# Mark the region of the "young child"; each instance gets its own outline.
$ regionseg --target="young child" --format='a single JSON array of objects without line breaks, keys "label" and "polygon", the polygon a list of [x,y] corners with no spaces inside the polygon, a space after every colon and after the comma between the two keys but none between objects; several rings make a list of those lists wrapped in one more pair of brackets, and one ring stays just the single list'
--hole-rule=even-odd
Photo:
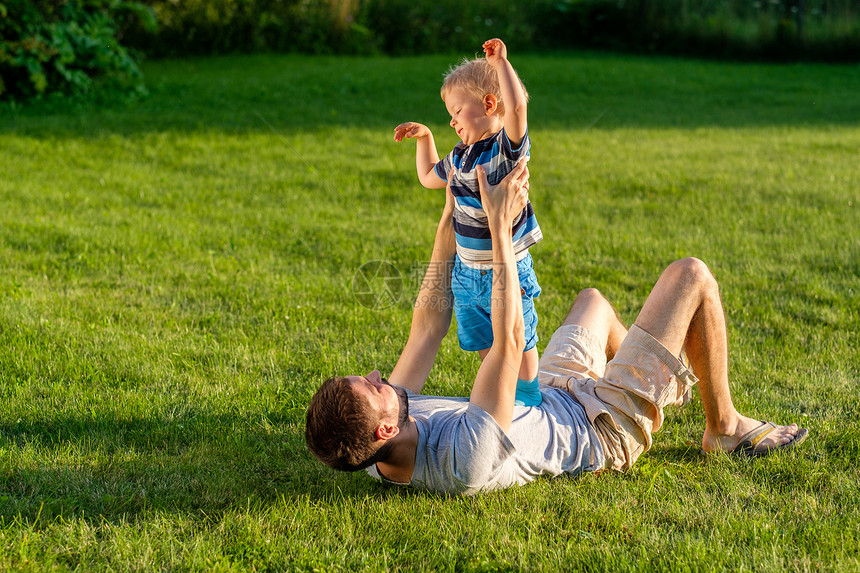
[{"label": "young child", "polygon": [[[403,123],[395,128],[394,140],[399,142],[406,138],[416,138],[416,164],[419,180],[427,188],[445,188],[450,176],[452,193],[455,199],[454,226],[457,253],[452,278],[460,347],[468,351],[478,351],[481,359],[485,357],[493,341],[491,322],[492,249],[490,233],[481,203],[475,168],[479,164],[485,169],[490,184],[496,184],[510,172],[520,159],[528,157],[530,145],[527,126],[527,92],[509,61],[505,44],[500,39],[492,39],[482,44],[486,57],[463,62],[446,75],[441,90],[441,96],[451,117],[450,123],[462,141],[440,162],[431,131],[424,125],[412,122]],[[514,251],[517,257],[524,315],[526,345],[519,371],[516,399],[518,405],[537,406],[542,401],[538,387],[537,318],[533,300],[541,291],[534,273],[529,248],[543,238],[530,203],[514,221],[513,232]]]}]

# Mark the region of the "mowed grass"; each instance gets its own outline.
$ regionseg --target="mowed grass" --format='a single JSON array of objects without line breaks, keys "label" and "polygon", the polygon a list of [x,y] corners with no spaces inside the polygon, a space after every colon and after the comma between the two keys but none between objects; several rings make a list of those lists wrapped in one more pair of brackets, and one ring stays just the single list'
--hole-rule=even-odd
[{"label": "mowed grass", "polygon": [[[537,303],[542,349],[580,288],[598,287],[630,323],[663,267],[676,258],[697,255],[709,264],[720,282],[728,314],[731,376],[738,409],[780,423],[795,421],[811,429],[810,441],[796,450],[754,461],[698,454],[704,418],[700,400],[669,414],[653,448],[629,473],[549,480],[476,498],[452,499],[377,485],[362,474],[338,474],[316,463],[303,444],[304,405],[326,376],[391,370],[407,337],[411,308],[443,202],[442,192],[421,189],[414,172],[414,144],[392,142],[393,126],[409,119],[430,125],[444,154],[456,141],[437,91],[442,73],[457,57],[349,59],[261,56],[154,62],[145,66],[151,97],[125,108],[57,113],[46,106],[2,111],[0,125],[0,569],[42,570],[623,571],[657,570],[850,571],[860,569],[860,215],[860,67],[738,64],[572,53],[510,56],[531,92],[532,199],[546,239],[532,251],[543,292]],[[477,358],[459,351],[452,327],[426,388],[431,394],[466,395],[478,366]],[[388,261],[399,275],[390,307],[378,280],[359,298],[354,294],[356,272],[370,261]]]}]

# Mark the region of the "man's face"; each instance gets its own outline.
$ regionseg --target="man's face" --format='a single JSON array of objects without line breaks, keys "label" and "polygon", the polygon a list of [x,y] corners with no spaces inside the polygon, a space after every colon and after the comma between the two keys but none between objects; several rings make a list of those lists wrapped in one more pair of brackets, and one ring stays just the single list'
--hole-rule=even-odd
[{"label": "man's face", "polygon": [[366,399],[374,411],[378,412],[383,418],[390,417],[396,420],[401,430],[408,426],[410,422],[408,407],[408,401],[406,393],[402,388],[390,385],[387,380],[382,378],[378,370],[373,370],[365,376],[350,376],[346,377],[355,393]]},{"label": "man's face", "polygon": [[492,135],[495,124],[493,116],[487,114],[483,101],[474,95],[460,89],[453,89],[445,93],[444,101],[451,118],[450,124],[465,145],[471,145],[483,139]]}]

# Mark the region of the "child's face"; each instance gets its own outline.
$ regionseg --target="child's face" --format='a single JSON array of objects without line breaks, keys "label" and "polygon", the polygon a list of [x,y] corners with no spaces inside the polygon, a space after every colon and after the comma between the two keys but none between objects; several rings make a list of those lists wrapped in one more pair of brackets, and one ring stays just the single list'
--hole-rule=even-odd
[{"label": "child's face", "polygon": [[493,113],[494,109],[489,109],[485,102],[477,97],[462,90],[454,89],[445,93],[444,101],[451,118],[450,125],[466,145],[471,145],[491,135],[500,129],[499,120]]}]

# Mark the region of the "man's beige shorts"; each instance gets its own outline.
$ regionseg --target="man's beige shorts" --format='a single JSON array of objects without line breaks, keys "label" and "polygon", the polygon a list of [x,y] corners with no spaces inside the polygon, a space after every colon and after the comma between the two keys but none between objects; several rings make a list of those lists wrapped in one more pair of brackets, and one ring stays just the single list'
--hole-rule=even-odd
[{"label": "man's beige shorts", "polygon": [[541,358],[539,366],[539,384],[565,389],[583,406],[601,440],[606,458],[606,468],[620,470],[628,469],[652,444],[651,434],[659,429],[663,420],[663,408],[679,399],[688,388],[698,381],[690,369],[649,334],[634,324],[613,359],[607,364],[604,348],[590,331],[578,325],[563,325],[553,335]]}]

